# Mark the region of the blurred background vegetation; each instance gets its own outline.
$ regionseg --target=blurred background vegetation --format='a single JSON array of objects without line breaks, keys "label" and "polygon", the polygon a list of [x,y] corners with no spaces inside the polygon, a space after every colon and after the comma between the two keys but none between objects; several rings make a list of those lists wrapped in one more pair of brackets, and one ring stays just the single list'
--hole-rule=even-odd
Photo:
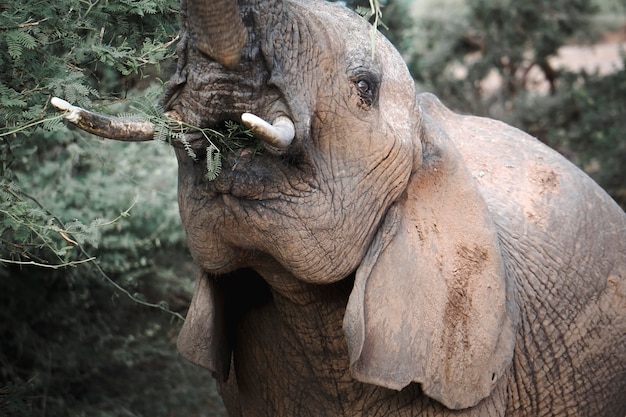
[{"label": "blurred background vegetation", "polygon": [[[188,255],[177,210],[175,158],[169,148],[160,143],[122,144],[104,141],[66,126],[49,106],[53,95],[91,109],[116,113],[157,102],[162,83],[172,74],[178,22],[177,0],[60,0],[56,2],[0,0],[0,301],[0,416],[224,416],[209,373],[183,362],[173,345],[194,286],[195,270]],[[496,117],[530,132],[583,168],[626,208],[626,71],[623,64],[611,71],[585,73],[554,61],[562,47],[604,42],[607,34],[625,40],[626,6],[623,0],[534,0],[520,3],[511,0],[381,0],[385,28],[380,28],[403,53],[420,91],[432,91],[456,111]],[[347,1],[350,6],[369,8],[369,0]]]}]

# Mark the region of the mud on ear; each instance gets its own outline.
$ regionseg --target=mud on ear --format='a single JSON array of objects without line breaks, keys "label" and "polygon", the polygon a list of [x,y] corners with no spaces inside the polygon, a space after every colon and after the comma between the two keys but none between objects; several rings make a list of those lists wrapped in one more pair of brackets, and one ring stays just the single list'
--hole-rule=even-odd
[{"label": "mud on ear", "polygon": [[203,272],[197,281],[195,291],[184,323],[177,340],[177,347],[181,355],[190,362],[210,370],[216,378],[227,380],[230,367],[231,351],[225,332],[224,307],[224,300],[216,281]]},{"label": "mud on ear", "polygon": [[358,270],[344,319],[344,328],[349,349],[352,376],[361,381],[399,390],[413,382],[421,383],[424,393],[452,410],[472,407],[489,395],[512,361],[515,336],[512,297],[508,297],[504,266],[495,229],[485,203],[454,145],[431,117],[424,114],[422,124],[423,164],[413,173],[405,193],[391,209]]}]

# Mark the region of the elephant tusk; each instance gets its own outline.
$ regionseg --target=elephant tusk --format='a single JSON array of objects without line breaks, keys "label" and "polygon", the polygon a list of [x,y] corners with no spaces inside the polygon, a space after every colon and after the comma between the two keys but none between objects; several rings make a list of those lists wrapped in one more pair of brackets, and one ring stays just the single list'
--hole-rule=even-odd
[{"label": "elephant tusk", "polygon": [[120,118],[97,114],[79,107],[72,105],[68,102],[57,97],[53,97],[50,102],[58,111],[65,112],[64,117],[69,121],[81,129],[98,136],[110,139],[130,142],[147,141],[152,140],[154,136],[154,125],[150,122],[137,119]]},{"label": "elephant tusk", "polygon": [[257,138],[270,145],[277,148],[287,148],[292,142],[295,136],[295,128],[294,124],[290,118],[286,116],[280,116],[276,118],[272,124],[270,124],[261,118],[251,113],[243,113],[241,119],[244,125],[250,129]]}]

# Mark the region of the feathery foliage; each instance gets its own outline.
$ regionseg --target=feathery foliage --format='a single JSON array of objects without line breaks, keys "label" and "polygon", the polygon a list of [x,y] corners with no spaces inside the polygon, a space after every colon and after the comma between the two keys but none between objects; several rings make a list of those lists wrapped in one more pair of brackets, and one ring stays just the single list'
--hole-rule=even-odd
[{"label": "feathery foliage", "polygon": [[261,142],[255,139],[251,130],[238,123],[226,120],[220,130],[195,126],[185,122],[171,119],[165,116],[162,110],[157,104],[157,97],[161,94],[161,89],[151,89],[149,94],[145,94],[141,102],[135,101],[130,104],[130,112],[122,113],[117,116],[149,122],[154,126],[154,140],[169,143],[175,146],[182,146],[192,160],[199,161],[200,157],[197,153],[199,144],[192,145],[189,140],[189,135],[202,138],[204,143],[203,156],[206,156],[206,171],[205,178],[209,181],[215,180],[221,171],[223,152],[234,152],[239,149],[248,148],[253,156],[262,152],[264,148]]},{"label": "feathery foliage", "polygon": [[[4,69],[0,75],[0,171],[2,178],[0,185],[4,191],[11,190],[12,196],[3,199],[3,218],[1,232],[5,243],[0,250],[0,258],[7,260],[20,255],[37,256],[32,251],[20,252],[18,247],[39,248],[54,256],[49,262],[67,263],[68,259],[59,256],[65,248],[59,246],[59,233],[72,233],[70,240],[80,240],[85,235],[90,243],[98,239],[92,221],[73,230],[63,232],[54,228],[62,227],[41,214],[41,208],[30,199],[17,200],[18,196],[25,195],[19,180],[22,172],[28,172],[47,151],[55,146],[74,146],[81,134],[67,131],[60,119],[48,103],[54,94],[82,106],[92,106],[95,98],[119,98],[127,95],[131,86],[142,83],[144,78],[158,70],[162,62],[173,56],[173,43],[176,38],[176,12],[177,2],[170,0],[91,2],[76,0],[62,0],[58,2],[42,2],[35,0],[24,1],[0,4],[0,66]],[[28,235],[39,237],[27,243],[23,240]],[[46,140],[48,145],[36,142]],[[54,142],[64,135],[64,140]]]},{"label": "feathery foliage", "polygon": [[184,245],[184,236],[176,204],[176,165],[170,148],[161,144],[123,144],[103,142],[66,125],[48,103],[52,96],[60,96],[84,108],[97,109],[103,101],[122,107],[127,99],[153,99],[145,89],[154,83],[157,74],[167,79],[178,31],[177,0],[62,0],[51,2],[25,0],[0,3],[0,213],[0,351],[0,415],[87,415],[110,416],[139,415],[168,416],[196,414],[201,411],[219,415],[221,406],[211,388],[210,374],[183,362],[172,343],[181,321],[176,318],[187,308],[195,274]]}]

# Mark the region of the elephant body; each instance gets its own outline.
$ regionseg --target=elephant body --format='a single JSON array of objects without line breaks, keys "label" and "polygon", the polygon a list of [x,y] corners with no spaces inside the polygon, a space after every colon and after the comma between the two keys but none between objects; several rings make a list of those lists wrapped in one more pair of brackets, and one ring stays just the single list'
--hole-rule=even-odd
[{"label": "elephant body", "polygon": [[515,349],[508,382],[508,415],[577,415],[620,416],[626,413],[626,373],[625,369],[626,323],[626,248],[624,215],[620,208],[587,176],[558,154],[535,139],[514,128],[493,120],[455,115],[438,104],[432,111],[452,137],[484,198],[494,221],[505,260],[507,274],[512,283],[518,318]]},{"label": "elephant body", "polygon": [[[227,378],[218,378],[220,391],[231,416],[279,415],[300,416],[537,416],[621,416],[625,414],[626,370],[626,308],[624,214],[593,181],[559,155],[519,130],[493,120],[454,114],[430,94],[420,94],[417,99],[422,111],[430,117],[457,148],[493,218],[504,260],[516,330],[514,352],[511,362],[489,396],[470,408],[451,410],[424,394],[419,385],[412,383],[399,391],[359,381],[352,376],[342,323],[355,278],[354,274],[332,284],[319,285],[302,282],[275,265],[266,270],[243,269],[220,278],[221,285],[213,289],[225,303],[238,306],[230,314],[237,317],[232,366]],[[618,256],[599,262],[594,257],[618,249]],[[249,288],[248,296],[242,298],[242,288]],[[389,340],[384,349],[394,349]],[[212,280],[204,275],[199,282]]]},{"label": "elephant body", "polygon": [[454,114],[430,94],[417,94],[399,54],[379,35],[372,55],[368,25],[341,6],[306,1],[240,1],[242,21],[249,35],[238,66],[221,65],[195,48],[193,21],[180,48],[179,69],[166,96],[166,106],[193,123],[210,126],[249,110],[269,120],[285,113],[294,121],[296,139],[285,151],[269,147],[268,153],[246,160],[244,155],[226,156],[223,173],[211,184],[204,179],[202,167],[179,149],[179,204],[192,255],[204,271],[178,342],[182,356],[213,371],[231,416],[424,416],[447,415],[486,416],[625,416],[626,407],[626,215],[590,178],[561,156],[519,130],[493,120]]},{"label": "elephant body", "polygon": [[[382,35],[372,36],[369,23],[341,5],[305,0],[181,0],[182,27],[177,71],[170,81],[162,103],[167,115],[190,125],[220,129],[227,121],[241,122],[252,130],[265,152],[222,147],[222,173],[213,181],[206,180],[207,136],[191,131],[173,141],[179,168],[178,203],[191,254],[202,271],[178,343],[182,356],[214,373],[230,416],[586,416],[625,417],[626,405],[626,215],[596,183],[554,151],[519,130],[494,120],[454,114],[429,93],[418,94],[402,57]],[[82,112],[62,103],[79,126]],[[144,124],[134,130],[143,138],[151,131]],[[91,132],[106,128],[90,121]]]}]

